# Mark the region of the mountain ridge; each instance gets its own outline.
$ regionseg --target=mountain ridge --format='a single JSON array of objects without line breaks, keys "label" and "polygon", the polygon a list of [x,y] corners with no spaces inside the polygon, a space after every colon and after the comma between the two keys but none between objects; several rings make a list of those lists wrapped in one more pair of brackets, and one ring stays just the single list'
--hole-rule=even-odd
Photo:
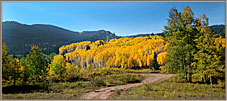
[{"label": "mountain ridge", "polygon": [[[5,42],[9,49],[9,54],[26,54],[30,51],[30,46],[34,44],[39,46],[42,50],[43,53],[49,54],[53,52],[58,53],[58,48],[62,46],[63,45],[65,45],[77,42],[86,41],[91,41],[93,42],[97,40],[109,40],[114,38],[131,37],[147,36],[152,35],[157,35],[164,36],[164,33],[140,34],[125,36],[118,36],[110,31],[104,30],[90,31],[86,31],[78,32],[67,29],[53,25],[47,24],[32,24],[30,25],[26,24],[22,24],[18,22],[14,21],[6,21],[2,23],[2,37],[4,44]],[[217,34],[221,33],[219,35],[224,36],[225,34],[222,29],[226,29],[224,25],[213,25],[209,27]]]},{"label": "mountain ridge", "polygon": [[76,42],[79,42],[87,40],[91,41],[102,40],[106,40],[107,35],[110,39],[118,37],[113,33],[109,31],[102,30],[94,31],[89,31],[77,32],[66,29],[56,26],[52,25],[40,24],[33,24],[31,25],[23,24],[13,21],[2,22],[2,31],[3,41],[9,48],[9,53],[12,54],[24,54],[28,53],[31,45],[34,44],[39,45],[43,52],[48,54],[52,52],[58,53],[58,47],[68,44]]}]

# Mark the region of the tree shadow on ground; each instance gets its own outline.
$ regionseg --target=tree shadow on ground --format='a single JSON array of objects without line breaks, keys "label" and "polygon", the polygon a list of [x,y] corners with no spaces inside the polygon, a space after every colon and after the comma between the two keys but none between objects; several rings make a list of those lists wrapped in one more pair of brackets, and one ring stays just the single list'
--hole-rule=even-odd
[{"label": "tree shadow on ground", "polygon": [[25,93],[40,92],[48,91],[47,87],[42,86],[38,85],[22,85],[18,86],[12,86],[2,87],[2,93],[5,94],[10,94]]}]

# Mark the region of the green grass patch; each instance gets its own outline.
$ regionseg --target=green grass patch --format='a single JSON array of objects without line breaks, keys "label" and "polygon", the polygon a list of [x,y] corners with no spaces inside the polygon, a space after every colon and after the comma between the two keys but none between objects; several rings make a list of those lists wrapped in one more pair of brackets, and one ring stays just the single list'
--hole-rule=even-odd
[{"label": "green grass patch", "polygon": [[117,68],[101,68],[99,69],[94,69],[81,71],[79,75],[81,79],[77,80],[79,81],[70,82],[72,81],[64,82],[50,82],[36,83],[36,85],[24,85],[18,86],[20,85],[14,86],[4,86],[3,89],[3,99],[80,99],[81,96],[86,93],[102,88],[112,86],[121,85],[131,83],[141,82],[144,78],[144,77],[138,74],[132,73],[134,72],[128,73],[125,69]]},{"label": "green grass patch", "polygon": [[152,73],[152,70],[150,69],[126,69],[125,71],[128,73]]},{"label": "green grass patch", "polygon": [[140,87],[134,88],[128,91],[122,92],[119,93],[114,95],[111,99],[225,99],[225,89],[219,87],[219,85],[213,85],[213,89],[210,85],[206,84],[192,83],[188,83],[178,80],[182,77],[176,76],[164,81],[157,83],[152,83],[144,84],[144,85]]},{"label": "green grass patch", "polygon": [[140,75],[131,73],[128,73],[124,74],[119,74],[109,75],[104,78],[104,81],[106,86],[110,86],[121,85],[131,83],[137,83],[142,81],[143,79],[144,81],[144,77]]},{"label": "green grass patch", "polygon": [[[105,86],[95,86],[89,81],[79,81],[77,82],[67,82],[57,83],[53,83],[49,85],[48,89],[38,88],[36,89],[31,87],[34,87],[32,86],[29,88],[31,89],[26,91],[28,92],[24,92],[24,91],[22,87],[20,91],[19,90],[15,90],[18,92],[11,93],[14,91],[3,94],[3,99],[80,99],[80,97],[84,94],[101,88]],[[12,86],[11,88],[13,89]],[[28,87],[27,89],[29,89]]]}]

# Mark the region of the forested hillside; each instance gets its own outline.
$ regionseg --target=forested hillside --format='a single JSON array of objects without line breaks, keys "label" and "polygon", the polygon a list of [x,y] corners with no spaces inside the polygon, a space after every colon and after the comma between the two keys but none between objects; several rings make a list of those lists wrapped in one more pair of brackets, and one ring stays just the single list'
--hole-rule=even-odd
[{"label": "forested hillside", "polygon": [[117,38],[115,34],[108,31],[103,30],[95,31],[91,31],[77,32],[71,31],[66,29],[51,25],[37,24],[31,25],[21,24],[17,22],[11,21],[6,21],[8,22],[3,22],[2,31],[3,41],[9,48],[9,53],[12,54],[24,54],[28,53],[30,48],[33,44],[37,45],[41,48],[43,53],[49,54],[53,52],[57,53],[59,51],[57,51],[60,46],[76,42],[79,42],[87,40],[91,41],[102,40]]},{"label": "forested hillside", "polygon": [[225,25],[211,25],[213,26],[209,26],[215,34],[221,35],[224,39],[225,37]]}]

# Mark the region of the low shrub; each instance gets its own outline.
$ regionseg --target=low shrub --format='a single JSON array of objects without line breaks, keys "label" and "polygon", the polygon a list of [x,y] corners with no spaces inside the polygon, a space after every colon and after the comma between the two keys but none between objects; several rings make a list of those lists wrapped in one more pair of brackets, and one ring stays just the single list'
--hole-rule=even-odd
[{"label": "low shrub", "polygon": [[151,73],[151,69],[126,69],[125,71],[128,73]]},{"label": "low shrub", "polygon": [[102,77],[94,77],[91,81],[92,85],[100,87],[98,86],[105,86],[106,85]]},{"label": "low shrub", "polygon": [[169,80],[169,82],[185,83],[186,82],[185,78],[183,74],[177,74],[177,76],[173,77],[167,80]]},{"label": "low shrub", "polygon": [[145,83],[143,87],[144,89],[144,90],[148,91],[152,91],[152,89],[150,85],[146,84]]},{"label": "low shrub", "polygon": [[98,76],[105,77],[106,75],[119,74],[124,74],[125,73],[125,69],[119,68],[109,68],[105,67],[103,68],[96,68],[89,70],[82,70],[82,72],[80,72],[83,79],[90,80],[91,80],[95,77]]},{"label": "low shrub", "polygon": [[120,85],[126,84],[129,83],[136,83],[141,81],[145,78],[144,77],[137,74],[127,73],[123,74],[117,74],[109,75],[105,77],[105,82],[107,86]]},{"label": "low shrub", "polygon": [[115,94],[120,95],[121,91],[120,89],[116,89],[115,92]]},{"label": "low shrub", "polygon": [[219,80],[218,81],[218,86],[221,88],[225,88],[225,81]]}]

